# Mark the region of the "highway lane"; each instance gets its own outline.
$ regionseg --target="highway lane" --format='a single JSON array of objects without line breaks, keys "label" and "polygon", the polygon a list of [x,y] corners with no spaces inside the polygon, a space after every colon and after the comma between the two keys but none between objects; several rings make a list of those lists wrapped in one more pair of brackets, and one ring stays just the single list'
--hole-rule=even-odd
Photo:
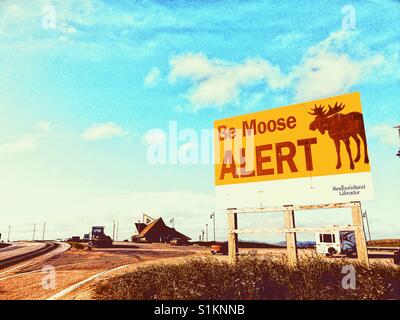
[{"label": "highway lane", "polygon": [[[58,245],[54,249],[50,251],[22,262],[16,264],[4,269],[0,271],[0,280],[5,276],[10,276],[8,275],[13,274],[22,268],[26,268],[34,266],[52,258],[70,249],[70,245],[66,243],[54,242]],[[20,251],[18,250],[19,254],[18,255],[22,254],[22,255],[26,254],[31,253],[36,250],[44,248],[46,244],[41,242],[42,246],[33,246],[30,248],[35,247],[35,250],[28,250]],[[14,257],[17,255],[13,255],[10,257]]]},{"label": "highway lane", "polygon": [[15,244],[11,243],[1,243],[0,246],[0,252],[2,252],[9,251],[14,249]]},{"label": "highway lane", "polygon": [[41,242],[17,242],[12,245],[8,247],[3,248],[0,252],[0,261],[17,256],[29,253],[45,247],[46,245],[45,243]]}]

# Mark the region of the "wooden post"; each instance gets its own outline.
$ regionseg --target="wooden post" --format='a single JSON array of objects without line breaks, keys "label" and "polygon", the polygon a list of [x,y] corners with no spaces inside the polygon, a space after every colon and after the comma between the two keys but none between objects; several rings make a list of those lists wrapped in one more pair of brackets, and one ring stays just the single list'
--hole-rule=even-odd
[{"label": "wooden post", "polygon": [[232,232],[233,230],[237,230],[238,226],[237,221],[237,210],[235,209],[228,209],[227,213],[228,219],[228,231],[229,229],[228,238],[228,247],[229,261],[234,264],[237,260],[238,246],[238,235],[236,232]]},{"label": "wooden post", "polygon": [[369,267],[369,261],[367,248],[365,235],[364,230],[363,220],[361,208],[361,203],[359,202],[355,202],[356,204],[357,205],[352,207],[352,216],[353,226],[358,226],[362,228],[354,230],[356,240],[357,254],[359,262]]},{"label": "wooden post", "polygon": [[[289,265],[293,266],[297,264],[298,260],[297,245],[296,233],[294,232],[286,232],[286,237],[287,251],[288,261]],[[284,224],[285,228],[295,228],[295,222],[294,211],[292,210],[286,210],[284,213]]]}]

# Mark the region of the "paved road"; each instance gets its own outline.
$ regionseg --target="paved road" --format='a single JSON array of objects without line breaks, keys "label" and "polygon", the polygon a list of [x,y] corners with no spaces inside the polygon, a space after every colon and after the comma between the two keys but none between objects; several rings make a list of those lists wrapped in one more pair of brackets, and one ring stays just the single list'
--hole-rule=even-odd
[{"label": "paved road", "polygon": [[[48,252],[11,266],[0,271],[0,281],[5,279],[3,277],[8,277],[16,272],[18,272],[20,268],[25,268],[39,264],[66,251],[70,248],[70,245],[66,243],[57,243],[58,247]],[[17,248],[16,252],[12,251],[12,255],[9,257],[13,257],[22,254],[26,254],[38,249],[44,248],[46,244],[44,243],[38,243],[43,246],[35,246],[35,245]],[[31,242],[27,244],[32,244]]]},{"label": "paved road", "polygon": [[12,245],[1,249],[0,252],[0,261],[6,259],[24,254],[26,254],[37,250],[45,247],[46,245],[45,243],[37,242],[17,242]]}]

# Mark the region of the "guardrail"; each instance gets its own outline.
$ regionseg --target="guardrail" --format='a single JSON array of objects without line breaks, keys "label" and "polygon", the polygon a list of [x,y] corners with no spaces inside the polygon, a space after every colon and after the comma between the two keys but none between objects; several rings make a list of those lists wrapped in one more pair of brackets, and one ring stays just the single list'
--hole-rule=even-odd
[{"label": "guardrail", "polygon": [[367,249],[369,250],[386,251],[396,251],[400,250],[400,247],[392,247],[376,246],[368,246]]}]

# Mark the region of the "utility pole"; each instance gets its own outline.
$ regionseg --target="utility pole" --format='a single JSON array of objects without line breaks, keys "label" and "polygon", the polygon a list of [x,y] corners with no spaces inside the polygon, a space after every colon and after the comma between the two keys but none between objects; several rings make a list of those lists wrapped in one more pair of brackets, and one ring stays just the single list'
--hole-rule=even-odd
[{"label": "utility pole", "polygon": [[114,242],[115,239],[115,220],[113,220],[113,237],[112,238]]},{"label": "utility pole", "polygon": [[212,211],[214,212],[210,215],[210,219],[213,219],[213,240],[215,243],[216,239],[215,224],[215,211]]},{"label": "utility pole", "polygon": [[208,242],[208,224],[206,224],[206,242]]},{"label": "utility pole", "polygon": [[202,242],[204,242],[204,237],[205,231],[203,230],[201,230],[202,234]]},{"label": "utility pole", "polygon": [[369,241],[371,241],[371,235],[370,231],[368,218],[367,213],[367,211],[365,210],[362,215],[365,218],[367,226],[368,234]]},{"label": "utility pole", "polygon": [[11,226],[8,227],[8,231],[7,244],[10,240],[10,234]]},{"label": "utility pole", "polygon": [[119,226],[119,221],[117,221],[116,234],[116,241],[118,241]]},{"label": "utility pole", "polygon": [[45,238],[45,234],[46,222],[44,222],[43,227],[42,240],[43,242]]},{"label": "utility pole", "polygon": [[35,241],[35,237],[36,227],[36,223],[34,223],[33,236],[32,241]]}]

